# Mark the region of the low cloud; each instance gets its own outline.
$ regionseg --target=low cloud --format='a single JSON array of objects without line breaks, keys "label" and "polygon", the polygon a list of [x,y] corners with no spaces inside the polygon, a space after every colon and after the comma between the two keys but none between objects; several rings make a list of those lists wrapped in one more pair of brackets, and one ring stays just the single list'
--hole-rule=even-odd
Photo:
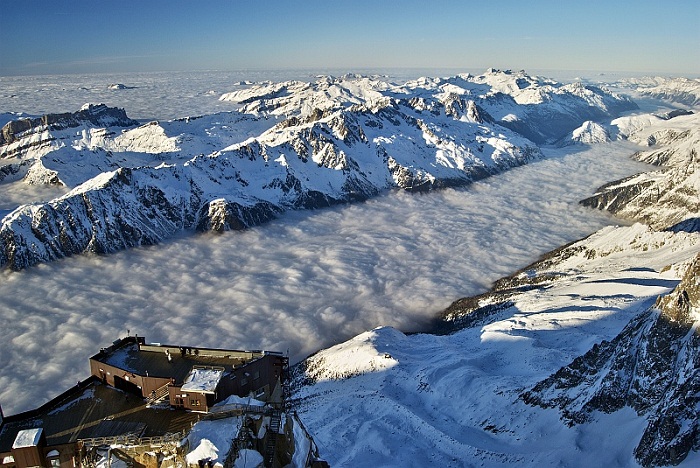
[{"label": "low cloud", "polygon": [[7,415],[35,407],[89,375],[88,357],[129,331],[153,342],[225,348],[288,351],[294,362],[313,352],[377,326],[391,325],[408,332],[417,330],[457,298],[485,291],[491,282],[535,260],[540,254],[616,221],[602,213],[582,208],[576,203],[604,182],[640,171],[644,167],[625,158],[632,150],[618,144],[566,155],[554,152],[549,158],[462,189],[448,189],[424,195],[393,192],[364,203],[320,210],[289,213],[270,224],[243,232],[191,235],[156,246],[139,248],[109,256],[80,256],[19,272],[0,272],[0,317],[4,326],[0,346],[0,403]]}]

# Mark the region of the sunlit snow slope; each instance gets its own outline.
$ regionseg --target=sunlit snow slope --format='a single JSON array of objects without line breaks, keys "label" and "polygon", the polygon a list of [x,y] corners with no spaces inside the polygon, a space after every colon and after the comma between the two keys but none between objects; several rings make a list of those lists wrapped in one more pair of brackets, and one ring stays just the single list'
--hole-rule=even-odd
[{"label": "sunlit snow slope", "polygon": [[[698,338],[698,264],[697,185],[693,161],[698,150],[697,117],[680,113],[673,120],[640,115],[618,123],[619,134],[645,133],[653,138],[636,140],[652,147],[636,156],[641,160],[667,166],[666,170],[612,184],[593,198],[609,202],[597,205],[653,224],[606,228],[582,240],[552,252],[537,263],[497,282],[490,293],[455,301],[435,324],[436,334],[405,335],[392,328],[378,328],[311,356],[295,368],[295,404],[329,461],[336,466],[483,466],[506,465],[535,466],[624,466],[682,464],[693,467],[699,460],[698,403],[700,350]],[[607,128],[597,125],[593,132],[600,134]]]}]

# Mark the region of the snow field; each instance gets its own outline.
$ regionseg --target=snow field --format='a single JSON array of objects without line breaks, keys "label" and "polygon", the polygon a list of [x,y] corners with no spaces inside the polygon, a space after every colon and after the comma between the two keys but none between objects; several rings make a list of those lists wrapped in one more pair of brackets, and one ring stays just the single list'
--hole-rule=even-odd
[{"label": "snow field", "polygon": [[[634,315],[653,305],[657,295],[667,292],[679,281],[672,263],[685,263],[700,250],[699,236],[651,232],[643,225],[605,229],[579,244],[602,253],[590,259],[586,250],[554,266],[565,276],[543,287],[514,296],[514,306],[498,314],[493,324],[463,330],[449,336],[417,335],[404,336],[392,328],[379,328],[323,351],[309,358],[310,375],[342,375],[349,366],[366,362],[372,346],[376,355],[389,354],[398,364],[351,377],[323,380],[298,390],[299,413],[311,429],[321,451],[333,466],[423,466],[434,463],[446,466],[551,465],[635,466],[631,454],[647,422],[629,410],[595,417],[593,422],[569,428],[559,420],[559,412],[526,406],[517,396],[585,352],[595,343],[615,337]],[[362,344],[363,353],[358,353],[358,342]]]}]

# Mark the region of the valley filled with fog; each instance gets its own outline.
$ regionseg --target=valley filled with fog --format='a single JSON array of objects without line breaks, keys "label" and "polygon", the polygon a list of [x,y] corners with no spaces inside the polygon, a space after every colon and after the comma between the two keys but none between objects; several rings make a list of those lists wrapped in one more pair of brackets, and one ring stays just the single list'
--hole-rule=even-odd
[{"label": "valley filled with fog", "polygon": [[[291,212],[268,224],[242,232],[197,235],[106,256],[78,256],[17,272],[3,271],[0,283],[0,308],[4,325],[0,354],[0,399],[7,414],[33,407],[89,374],[87,358],[128,331],[155,342],[241,349],[267,349],[288,352],[293,363],[315,351],[375,327],[389,324],[405,331],[417,331],[455,299],[485,291],[493,281],[533,261],[544,252],[591,233],[605,225],[621,222],[603,213],[580,207],[577,202],[605,182],[641,171],[645,166],[628,158],[635,148],[627,142],[590,147],[544,150],[547,158],[460,189],[448,189],[422,195],[395,191],[363,203],[319,210]],[[7,194],[20,198],[11,185]]]}]

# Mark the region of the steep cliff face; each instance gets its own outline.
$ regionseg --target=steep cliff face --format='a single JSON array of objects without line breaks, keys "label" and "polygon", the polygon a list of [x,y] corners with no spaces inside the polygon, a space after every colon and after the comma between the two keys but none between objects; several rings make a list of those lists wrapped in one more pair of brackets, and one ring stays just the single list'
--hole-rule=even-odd
[{"label": "steep cliff face", "polygon": [[529,404],[561,409],[562,417],[574,425],[590,420],[594,411],[610,413],[628,406],[647,418],[648,424],[635,450],[635,458],[644,466],[676,464],[683,460],[691,450],[700,450],[700,348],[700,257],[696,257],[679,285],[669,294],[660,298],[655,306],[637,317],[613,340],[596,345],[588,352],[523,394],[521,398]]},{"label": "steep cliff face", "polygon": [[130,127],[138,125],[137,121],[128,118],[124,109],[111,108],[103,104],[87,104],[78,111],[71,113],[49,114],[36,118],[24,118],[10,121],[4,125],[0,131],[0,158],[20,157],[30,149],[46,148],[50,147],[50,142],[56,138],[51,136],[51,132],[86,126],[103,128],[108,127]]}]

